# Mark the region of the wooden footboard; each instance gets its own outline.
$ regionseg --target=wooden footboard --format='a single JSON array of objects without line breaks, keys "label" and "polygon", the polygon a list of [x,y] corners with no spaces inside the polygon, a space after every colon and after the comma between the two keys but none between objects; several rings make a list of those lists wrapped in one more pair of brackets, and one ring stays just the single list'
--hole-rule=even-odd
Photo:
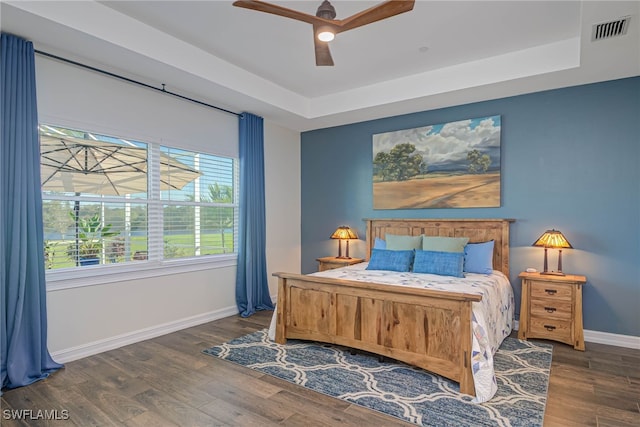
[{"label": "wooden footboard", "polygon": [[300,339],[337,344],[381,355],[411,364],[458,382],[462,393],[476,396],[471,366],[472,302],[481,300],[482,296],[344,280],[288,273],[274,273],[279,279],[277,311],[276,342],[283,343],[288,339]]},{"label": "wooden footboard", "polygon": [[[460,383],[460,392],[475,396],[471,360],[472,338],[472,302],[481,300],[481,296],[399,286],[385,285],[287,273],[274,273],[279,279],[277,311],[276,342],[283,343],[290,338],[338,344],[393,358],[435,373]],[[366,220],[367,249],[366,256],[368,260],[376,238],[384,239],[389,234],[415,236],[468,237],[470,243],[494,241],[493,267],[509,277],[509,228],[514,219],[370,219]]]}]

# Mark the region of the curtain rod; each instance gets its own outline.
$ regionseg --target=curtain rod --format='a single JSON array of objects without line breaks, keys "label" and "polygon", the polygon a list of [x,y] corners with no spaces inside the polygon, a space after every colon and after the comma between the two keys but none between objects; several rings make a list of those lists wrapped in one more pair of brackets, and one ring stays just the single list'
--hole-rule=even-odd
[{"label": "curtain rod", "polygon": [[170,95],[204,106],[218,110],[223,112],[241,117],[243,115],[226,109],[213,105],[191,98],[169,91],[165,90],[165,84],[162,84],[162,88],[157,87],[138,81],[113,73],[94,67],[42,51],[34,50],[37,54],[45,56],[64,62],[68,63],[103,74],[135,84]]}]

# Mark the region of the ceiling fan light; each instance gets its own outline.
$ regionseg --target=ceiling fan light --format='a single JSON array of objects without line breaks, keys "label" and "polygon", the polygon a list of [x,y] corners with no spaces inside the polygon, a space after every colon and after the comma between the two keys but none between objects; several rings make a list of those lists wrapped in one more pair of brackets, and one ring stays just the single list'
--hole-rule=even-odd
[{"label": "ceiling fan light", "polygon": [[335,35],[330,29],[326,28],[320,28],[317,34],[317,37],[320,41],[325,42],[329,42],[333,40],[335,36]]}]

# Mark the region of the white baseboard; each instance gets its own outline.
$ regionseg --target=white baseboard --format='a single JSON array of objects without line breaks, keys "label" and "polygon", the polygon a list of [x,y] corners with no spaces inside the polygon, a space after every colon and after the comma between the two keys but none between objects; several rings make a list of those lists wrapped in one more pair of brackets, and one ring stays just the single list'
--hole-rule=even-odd
[{"label": "white baseboard", "polygon": [[[61,350],[51,353],[54,360],[60,363],[65,363],[149,339],[212,321],[238,314],[238,308],[234,306],[189,317],[120,335],[70,348]],[[584,330],[585,342],[590,342],[636,349],[640,349],[640,337],[609,333],[589,330]],[[518,331],[519,323],[516,319],[514,329]]]},{"label": "white baseboard", "polygon": [[[635,349],[640,349],[640,337],[603,332],[590,330],[584,330],[584,336],[585,342],[589,342]],[[519,331],[519,321],[516,319],[514,329]]]},{"label": "white baseboard", "polygon": [[640,349],[640,337],[595,331],[589,330],[585,330],[584,333],[585,341],[595,343],[610,345],[635,349]]},{"label": "white baseboard", "polygon": [[64,363],[69,362],[131,344],[153,338],[187,328],[234,315],[239,313],[236,306],[226,308],[189,317],[143,329],[100,340],[70,348],[61,350],[51,353],[54,360],[60,363]]}]

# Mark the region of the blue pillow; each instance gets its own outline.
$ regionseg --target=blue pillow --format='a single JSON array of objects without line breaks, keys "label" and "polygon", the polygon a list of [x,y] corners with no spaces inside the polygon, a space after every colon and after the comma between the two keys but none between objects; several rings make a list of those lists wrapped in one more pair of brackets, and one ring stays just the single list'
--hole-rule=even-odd
[{"label": "blue pillow", "polygon": [[465,246],[464,255],[465,255],[464,266],[464,271],[472,273],[489,274],[493,273],[493,262],[494,240],[481,243],[470,243]]},{"label": "blue pillow", "polygon": [[376,237],[374,241],[374,244],[373,249],[386,249],[386,241],[378,237]]},{"label": "blue pillow", "polygon": [[410,272],[411,264],[413,260],[414,252],[413,250],[389,250],[377,249],[373,248],[372,251],[368,266],[365,268],[368,270],[384,270],[402,272]]},{"label": "blue pillow", "polygon": [[448,252],[432,251],[416,250],[414,260],[412,271],[416,273],[427,273],[447,276],[460,277],[464,277],[463,272],[464,254],[460,252]]}]

